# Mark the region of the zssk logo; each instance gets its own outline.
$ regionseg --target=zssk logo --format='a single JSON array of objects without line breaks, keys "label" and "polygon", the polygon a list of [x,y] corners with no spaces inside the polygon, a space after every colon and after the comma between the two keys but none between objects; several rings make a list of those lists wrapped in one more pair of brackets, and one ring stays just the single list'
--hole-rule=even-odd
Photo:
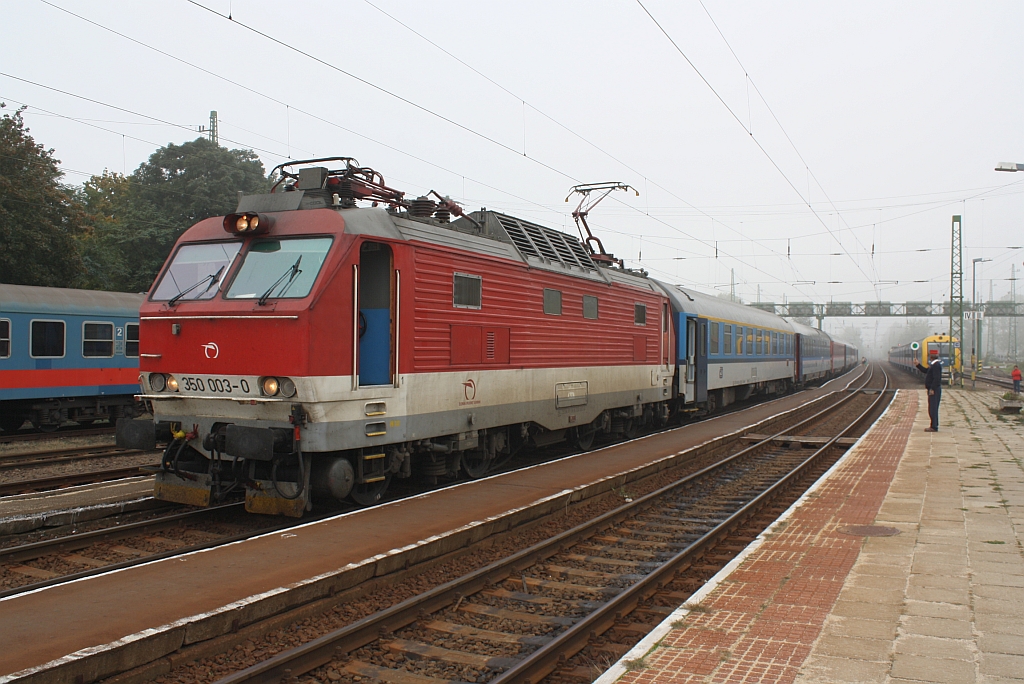
[{"label": "zssk logo", "polygon": [[219,348],[217,344],[213,342],[210,342],[202,345],[205,355],[206,359],[214,359],[218,358],[219,354]]},{"label": "zssk logo", "polygon": [[462,383],[464,387],[464,394],[466,401],[471,401],[475,400],[476,392],[476,384],[473,379],[469,379]]}]

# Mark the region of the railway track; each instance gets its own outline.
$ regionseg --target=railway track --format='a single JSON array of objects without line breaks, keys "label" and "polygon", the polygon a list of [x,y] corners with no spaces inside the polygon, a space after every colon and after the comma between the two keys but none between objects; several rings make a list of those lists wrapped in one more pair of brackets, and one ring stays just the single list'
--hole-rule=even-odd
[{"label": "railway track", "polygon": [[89,428],[82,429],[78,428],[69,427],[50,432],[30,432],[23,434],[10,434],[0,433],[0,444],[9,443],[41,441],[57,438],[94,436],[99,435],[114,435],[116,431],[115,427]]},{"label": "railway track", "polygon": [[0,548],[0,598],[30,591],[157,560],[226,544],[260,534],[286,529],[300,523],[292,520],[267,525],[265,520],[244,514],[244,502],[237,502],[214,507],[173,513],[138,522],[16,546]]},{"label": "railway track", "polygon": [[559,681],[593,677],[579,671],[595,651],[619,657],[683,601],[801,494],[807,484],[836,462],[849,442],[847,436],[880,411],[889,397],[888,380],[883,370],[877,388],[868,390],[874,375],[841,399],[780,432],[738,446],[730,455],[681,479],[556,536],[224,678],[218,684],[295,681],[309,672],[319,681],[384,681],[396,684],[438,684],[451,681],[536,684],[551,674]]},{"label": "railway track", "polygon": [[1012,390],[1013,386],[1013,380],[1006,378],[1001,378],[990,376],[977,375],[977,380],[980,381],[985,382]]},{"label": "railway track", "polygon": [[112,446],[98,446],[63,449],[34,453],[25,453],[0,455],[0,471],[39,466],[67,463],[91,459],[139,454],[138,450],[123,449]]},{"label": "railway track", "polygon": [[141,471],[139,465],[134,466],[108,469],[77,473],[70,473],[53,476],[0,483],[0,497],[28,493],[49,491],[76,485],[103,482],[125,478],[147,476]]}]

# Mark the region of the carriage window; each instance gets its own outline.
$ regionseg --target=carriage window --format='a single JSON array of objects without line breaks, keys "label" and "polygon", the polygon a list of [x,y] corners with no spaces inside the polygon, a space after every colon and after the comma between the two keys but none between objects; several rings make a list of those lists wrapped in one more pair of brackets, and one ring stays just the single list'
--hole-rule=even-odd
[{"label": "carriage window", "polygon": [[31,357],[36,358],[62,358],[65,354],[65,323],[61,321],[41,321],[33,320],[31,324]]},{"label": "carriage window", "polygon": [[583,317],[587,319],[598,319],[598,300],[597,296],[583,295]]},{"label": "carriage window", "polygon": [[329,237],[312,237],[310,238],[260,239],[253,242],[226,294],[226,298],[255,299],[261,304],[268,298],[303,298],[309,294],[325,260],[333,239]]},{"label": "carriage window", "polygon": [[124,355],[131,358],[135,358],[139,357],[139,324],[135,323],[128,323],[126,326]]},{"label": "carriage window", "polygon": [[545,314],[558,315],[562,315],[562,295],[561,291],[545,288],[543,292],[543,309]]},{"label": "carriage window", "polygon": [[735,326],[735,333],[736,355],[744,355],[744,330],[743,326]]},{"label": "carriage window", "polygon": [[747,327],[746,330],[746,355],[753,355],[755,351],[755,329]]},{"label": "carriage window", "polygon": [[11,346],[10,321],[5,319],[0,320],[0,358],[9,358],[11,354],[10,350]]},{"label": "carriage window", "polygon": [[98,357],[108,358],[113,356],[114,345],[113,336],[113,323],[90,323],[83,323],[83,348],[82,355],[87,358]]},{"label": "carriage window", "polygon": [[480,276],[457,273],[454,274],[453,297],[453,306],[459,308],[465,308],[480,309],[482,300],[482,279]]},{"label": "carriage window", "polygon": [[778,332],[771,332],[771,354],[776,355],[779,353],[778,348],[778,336],[779,336]]},{"label": "carriage window", "polygon": [[646,304],[636,303],[634,313],[634,323],[637,325],[646,325]]},{"label": "carriage window", "polygon": [[211,299],[217,294],[229,267],[241,248],[241,240],[231,242],[186,244],[180,247],[155,288],[151,297],[152,301],[167,301],[184,292],[182,299],[194,300]]},{"label": "carriage window", "polygon": [[732,332],[733,326],[730,324],[726,324],[724,327],[724,352],[726,355],[730,355],[733,353],[732,348]]},{"label": "carriage window", "polygon": [[710,350],[712,354],[720,354],[720,328],[721,324],[714,322],[710,324]]}]

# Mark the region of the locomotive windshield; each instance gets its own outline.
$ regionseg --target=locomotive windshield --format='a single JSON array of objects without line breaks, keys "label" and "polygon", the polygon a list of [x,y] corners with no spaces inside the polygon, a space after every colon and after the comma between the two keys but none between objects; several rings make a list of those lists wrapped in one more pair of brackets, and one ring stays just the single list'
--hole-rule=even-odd
[{"label": "locomotive windshield", "polygon": [[187,300],[212,299],[220,289],[221,278],[238,253],[241,247],[241,241],[189,244],[181,246],[155,288],[151,299],[155,301],[169,301],[176,298]]},{"label": "locomotive windshield", "polygon": [[238,272],[226,294],[226,298],[254,299],[277,298],[300,298],[308,295],[329,251],[333,238],[329,237],[314,238],[260,239],[253,242]]}]

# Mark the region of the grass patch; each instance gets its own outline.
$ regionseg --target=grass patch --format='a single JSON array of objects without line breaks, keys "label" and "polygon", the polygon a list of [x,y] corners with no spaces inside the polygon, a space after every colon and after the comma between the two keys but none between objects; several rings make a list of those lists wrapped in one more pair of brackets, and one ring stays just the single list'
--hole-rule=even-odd
[{"label": "grass patch", "polygon": [[647,664],[644,656],[640,658],[623,661],[623,664],[627,672],[637,671],[645,669]]},{"label": "grass patch", "polygon": [[1005,544],[1005,542],[1000,540],[986,540],[982,543],[997,545],[1001,545]]}]

